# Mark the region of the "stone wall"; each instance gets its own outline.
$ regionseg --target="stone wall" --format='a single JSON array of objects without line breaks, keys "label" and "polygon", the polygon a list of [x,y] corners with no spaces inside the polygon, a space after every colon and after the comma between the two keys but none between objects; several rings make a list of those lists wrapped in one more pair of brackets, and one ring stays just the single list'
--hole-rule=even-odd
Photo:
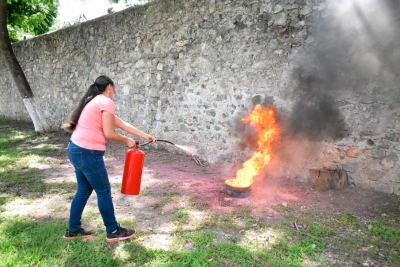
[{"label": "stone wall", "polygon": [[[270,165],[265,171],[266,176],[285,176],[306,181],[311,168],[339,169],[348,172],[352,185],[400,195],[399,135],[400,131],[400,92],[398,85],[400,77],[399,4],[394,0],[335,1],[313,0],[160,0],[146,5],[132,8],[55,32],[13,44],[14,51],[23,68],[37,100],[53,128],[58,130],[82,94],[98,75],[105,74],[113,78],[117,86],[117,114],[137,127],[159,138],[198,148],[200,156],[212,163],[219,161],[243,161],[252,154],[252,130],[239,122],[257,103],[273,105],[278,112],[283,135],[281,144],[277,147]],[[4,92],[0,102],[0,116],[23,120],[30,120],[7,69],[2,66],[0,81]],[[155,146],[179,153],[174,147],[160,144]]]}]

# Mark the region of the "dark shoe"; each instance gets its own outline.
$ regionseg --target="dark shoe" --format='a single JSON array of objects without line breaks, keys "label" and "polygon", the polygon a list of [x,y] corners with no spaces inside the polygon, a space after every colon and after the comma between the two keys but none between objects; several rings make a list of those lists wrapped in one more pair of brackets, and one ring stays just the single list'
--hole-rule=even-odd
[{"label": "dark shoe", "polygon": [[107,242],[118,242],[122,240],[125,240],[130,239],[135,235],[136,231],[133,229],[127,229],[122,227],[121,228],[119,224],[118,227],[115,233],[107,233],[106,243]]},{"label": "dark shoe", "polygon": [[67,229],[63,238],[65,239],[63,240],[70,240],[81,237],[84,238],[88,238],[92,236],[93,234],[93,233],[89,231],[85,231],[84,229],[80,228],[79,230],[75,231],[71,231],[68,229]]}]

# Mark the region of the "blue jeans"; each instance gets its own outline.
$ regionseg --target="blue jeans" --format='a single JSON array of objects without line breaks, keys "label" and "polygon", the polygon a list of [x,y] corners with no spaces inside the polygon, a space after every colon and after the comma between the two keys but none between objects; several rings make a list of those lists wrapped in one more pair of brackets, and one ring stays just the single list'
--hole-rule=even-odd
[{"label": "blue jeans", "polygon": [[80,229],[81,225],[81,217],[87,201],[94,189],[97,195],[98,205],[99,210],[106,228],[106,232],[111,232],[117,229],[118,225],[115,216],[111,193],[111,188],[103,158],[105,151],[91,150],[82,148],[70,141],[68,147],[68,157],[74,167],[76,175],[78,186],[76,193],[71,204],[69,226],[69,231],[75,231]]}]

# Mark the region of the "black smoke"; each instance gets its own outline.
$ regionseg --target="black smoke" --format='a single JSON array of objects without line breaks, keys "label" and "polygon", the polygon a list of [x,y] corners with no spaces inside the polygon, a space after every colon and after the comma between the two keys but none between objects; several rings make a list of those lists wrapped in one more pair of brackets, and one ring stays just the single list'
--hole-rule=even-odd
[{"label": "black smoke", "polygon": [[335,73],[332,71],[329,79],[324,78],[315,73],[307,73],[304,68],[300,67],[293,71],[293,78],[297,80],[296,92],[297,98],[289,118],[290,133],[295,135],[300,134],[307,137],[311,140],[317,141],[329,137],[333,139],[339,139],[344,137],[347,133],[347,126],[343,115],[332,93],[336,91],[335,84]]},{"label": "black smoke", "polygon": [[376,101],[398,103],[400,99],[400,88],[394,84],[400,80],[400,62],[393,60],[393,56],[400,47],[400,19],[400,1],[390,0],[349,0],[347,1],[338,1],[322,12],[315,12],[309,37],[310,42],[304,46],[303,50],[297,55],[292,73],[293,87],[289,89],[294,102],[290,115],[285,122],[287,126],[286,130],[293,135],[302,135],[313,141],[325,139],[342,139],[351,133],[342,109],[348,97],[353,99],[369,96]]}]

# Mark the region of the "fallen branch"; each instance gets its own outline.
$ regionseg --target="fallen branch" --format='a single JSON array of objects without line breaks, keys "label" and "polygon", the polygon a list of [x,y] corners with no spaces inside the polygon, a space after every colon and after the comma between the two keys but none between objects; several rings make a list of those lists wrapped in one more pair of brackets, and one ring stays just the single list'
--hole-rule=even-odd
[{"label": "fallen branch", "polygon": [[314,236],[307,233],[302,232],[299,228],[297,224],[297,220],[295,220],[294,223],[295,227],[298,232],[302,234],[313,238],[320,242],[322,242],[320,239]]},{"label": "fallen branch", "polygon": [[204,167],[205,166],[205,162],[204,164],[198,155],[192,155],[192,159],[194,160],[196,164]]},{"label": "fallen branch", "polygon": [[297,220],[295,220],[294,223],[295,226],[297,231],[301,231],[300,230],[297,224]]}]

